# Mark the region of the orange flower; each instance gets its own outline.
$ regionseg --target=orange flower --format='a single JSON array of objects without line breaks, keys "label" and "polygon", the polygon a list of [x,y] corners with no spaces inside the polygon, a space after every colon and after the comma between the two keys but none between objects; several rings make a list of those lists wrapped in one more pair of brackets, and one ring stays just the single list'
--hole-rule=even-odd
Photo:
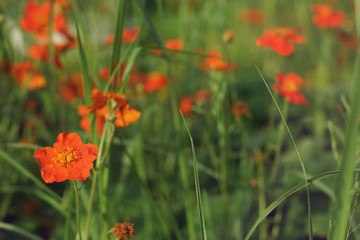
[{"label": "orange flower", "polygon": [[[179,39],[169,39],[165,41],[165,48],[170,50],[179,51],[183,49],[184,43],[182,39],[178,38]],[[155,49],[152,51],[154,55],[161,56],[163,51]],[[170,54],[171,56],[171,53]]]},{"label": "orange flower", "polygon": [[312,4],[311,8],[314,13],[312,20],[315,25],[320,28],[333,28],[340,27],[342,24],[344,20],[346,15],[344,11],[336,11],[334,10],[332,5],[324,3],[325,4]]},{"label": "orange flower", "polygon": [[261,47],[268,47],[272,49],[277,53],[280,55],[284,56],[288,56],[294,51],[294,47],[292,43],[300,44],[305,42],[307,40],[301,35],[299,35],[295,34],[294,30],[293,30],[289,28],[276,28],[272,29],[268,29],[262,37],[256,39],[256,44]]},{"label": "orange flower", "polygon": [[152,72],[145,77],[144,89],[146,93],[150,93],[155,91],[159,89],[162,89],[166,87],[168,83],[168,80],[167,75],[164,74],[160,72],[155,71],[153,72]]},{"label": "orange flower", "polygon": [[[142,77],[138,72],[137,69],[136,64],[134,64],[129,77],[130,77],[128,87],[133,86],[137,84],[141,81]],[[110,76],[110,73],[109,68],[103,68],[98,71],[98,77],[104,80],[108,80]],[[125,70],[126,64],[127,63],[122,63],[118,72],[118,80],[117,84],[118,88],[120,86],[122,82],[122,78]],[[111,81],[111,86],[113,86],[115,81],[115,78],[112,78]]]},{"label": "orange flower", "polygon": [[[34,59],[45,62],[49,61],[49,45],[47,44],[34,44],[29,46],[29,56]],[[60,61],[58,50],[57,52],[55,48],[54,61],[54,62],[57,68],[62,69],[63,69],[63,65]]]},{"label": "orange flower", "polygon": [[18,85],[22,86],[27,85],[28,89],[31,90],[35,90],[43,87],[46,85],[46,81],[44,77],[34,68],[32,63],[30,62],[23,62],[21,63],[16,63],[11,66],[10,67],[10,76],[15,80]]},{"label": "orange flower", "polygon": [[116,110],[116,119],[114,123],[116,127],[125,127],[132,123],[134,123],[138,121],[141,115],[141,112],[129,106],[129,104],[127,104],[120,107],[119,108],[117,112]]},{"label": "orange flower", "polygon": [[61,91],[63,97],[66,102],[70,102],[74,100],[76,98],[85,96],[84,95],[83,82],[82,78],[82,74],[79,72],[69,75],[67,78],[65,85],[64,85],[60,87]]},{"label": "orange flower", "polygon": [[229,63],[222,59],[222,55],[219,53],[215,51],[211,51],[208,53],[208,57],[204,59],[204,61],[199,64],[199,68],[202,70],[215,70],[224,72],[227,71],[232,71],[236,69],[236,65],[232,63]]},{"label": "orange flower", "polygon": [[179,107],[181,111],[184,116],[189,116],[193,113],[192,108],[193,102],[193,98],[190,96],[185,96],[187,97],[183,97],[180,104],[180,107]]},{"label": "orange flower", "polygon": [[299,88],[303,83],[303,81],[301,77],[293,73],[289,73],[286,75],[280,72],[275,75],[277,83],[273,86],[275,90],[289,101],[294,104],[299,104],[304,105],[308,104],[308,103],[305,97],[299,92]]},{"label": "orange flower", "polygon": [[231,30],[226,30],[223,34],[222,38],[225,43],[231,42],[232,41],[234,36],[233,35],[233,34]]},{"label": "orange flower", "polygon": [[[110,112],[116,116],[115,122],[114,123],[116,127],[125,127],[132,123],[137,122],[140,118],[141,112],[129,106],[127,97],[123,94],[110,92],[105,94],[101,92],[97,89],[93,89],[91,98],[94,102],[89,108],[90,113],[95,113],[99,135],[101,135],[103,126],[105,121],[109,114],[109,109],[107,103],[110,98],[116,102],[116,107]],[[82,114],[83,118],[80,123],[81,127],[85,130],[89,129],[88,119],[87,121],[85,114]],[[82,109],[78,109],[79,116],[80,114],[86,112]]]},{"label": "orange flower", "polygon": [[231,110],[234,116],[239,118],[244,115],[248,115],[249,114],[249,110],[248,106],[244,101],[240,100],[239,100],[231,106]]},{"label": "orange flower", "polygon": [[[139,36],[140,28],[138,27],[135,27],[131,28],[124,28],[123,31],[122,38],[122,42],[127,43],[131,43],[137,40],[138,36]],[[109,45],[113,44],[114,40],[114,34],[112,33],[110,34],[109,34],[105,41],[106,46],[107,45]]]},{"label": "orange flower", "polygon": [[78,134],[74,133],[68,134],[64,132],[58,135],[56,143],[52,147],[38,148],[35,150],[34,157],[41,167],[41,176],[46,183],[59,182],[67,180],[80,180],[85,181],[90,174],[90,171],[93,167],[93,161],[97,158],[98,148],[93,144],[83,144],[81,139]]},{"label": "orange flower", "polygon": [[180,105],[180,107],[179,107],[183,114],[183,115],[188,116],[192,115],[193,111],[192,110],[192,106],[196,104],[198,106],[200,106],[204,104],[205,100],[209,99],[212,94],[213,93],[209,90],[199,89],[201,90],[196,91],[194,95],[195,96],[186,96],[182,98]]},{"label": "orange flower", "polygon": [[135,237],[135,231],[133,227],[135,225],[132,223],[125,222],[121,223],[117,223],[109,232],[113,232],[115,237],[119,240],[123,238],[124,240],[128,240],[130,236],[133,237]]},{"label": "orange flower", "polygon": [[[41,4],[34,0],[26,3],[23,19],[20,20],[20,25],[22,28],[24,30],[35,35],[39,39],[45,39],[49,38],[49,28],[51,8],[51,4],[48,0]],[[61,11],[60,11],[56,7],[54,15],[53,31],[60,31],[65,29],[66,24],[66,20]]]},{"label": "orange flower", "polygon": [[261,10],[254,8],[250,8],[244,10],[239,13],[239,17],[240,21],[247,23],[251,23],[260,26],[264,24],[265,18],[263,13]]}]

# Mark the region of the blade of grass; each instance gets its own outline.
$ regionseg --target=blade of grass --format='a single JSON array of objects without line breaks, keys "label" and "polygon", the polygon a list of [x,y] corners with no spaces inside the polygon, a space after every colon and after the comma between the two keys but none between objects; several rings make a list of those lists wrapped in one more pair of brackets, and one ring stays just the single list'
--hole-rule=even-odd
[{"label": "blade of grass", "polygon": [[4,223],[5,222],[0,222],[0,229],[4,229],[18,234],[27,238],[27,239],[36,240],[42,240],[42,238],[30,232],[12,224]]},{"label": "blade of grass", "polygon": [[201,197],[201,193],[199,179],[197,163],[196,155],[192,137],[188,127],[185,119],[180,109],[180,113],[187,132],[191,143],[192,154],[193,162],[194,176],[196,195],[197,203],[199,216],[202,234],[202,239],[205,240],[207,239],[206,229],[205,222],[204,214]]},{"label": "blade of grass", "polygon": [[[353,82],[351,87],[352,89],[350,101],[350,111],[347,117],[347,126],[345,136],[344,150],[340,165],[340,171],[335,186],[335,194],[336,198],[331,210],[331,225],[334,229],[330,229],[330,238],[328,239],[335,240],[344,239],[347,229],[350,206],[351,189],[354,182],[354,176],[353,172],[356,162],[356,158],[358,134],[358,126],[360,106],[360,53],[358,50],[354,69]],[[360,38],[360,0],[355,0],[355,14],[357,37]]]},{"label": "blade of grass", "polygon": [[279,107],[275,98],[270,88],[267,83],[258,67],[255,64],[255,66],[265,85],[274,102],[283,122],[292,142],[299,160],[301,165],[302,170],[304,175],[304,179],[306,187],[307,198],[308,212],[308,220],[309,236],[309,240],[312,240],[313,238],[312,226],[311,209],[310,197],[309,190],[306,179],[307,179],[305,167],[303,162],[301,156],[294,139],[285,119],[282,112]]},{"label": "blade of grass", "polygon": [[80,15],[78,11],[77,5],[74,0],[68,0],[70,3],[72,7],[71,11],[69,11],[74,21],[77,37],[78,43],[78,47],[80,59],[81,69],[83,77],[83,83],[85,95],[85,104],[90,106],[91,102],[91,84],[89,74],[88,66],[86,56],[83,45],[81,37],[81,34],[79,26],[78,21]]},{"label": "blade of grass", "polygon": [[122,78],[122,82],[120,87],[119,92],[124,93],[128,84],[130,77],[130,73],[132,69],[137,56],[142,50],[142,48],[140,47],[136,47],[131,53],[131,54],[126,64],[126,65]]},{"label": "blade of grass", "polygon": [[307,186],[313,182],[329,177],[338,173],[340,172],[336,170],[337,171],[331,171],[323,173],[320,174],[311,178],[307,179],[305,183],[303,182],[300,183],[290,189],[282,194],[266,208],[262,214],[258,217],[253,225],[247,234],[244,240],[249,240],[252,235],[261,222],[277,207],[289,197],[302,189],[307,187]]},{"label": "blade of grass", "polygon": [[[115,64],[119,63],[122,44],[122,38],[123,30],[125,15],[125,10],[127,9],[128,1],[129,0],[120,0],[122,1],[118,1],[117,10],[116,20],[116,24],[114,33],[114,37],[113,48],[110,66],[110,72],[112,72],[115,65]],[[115,75],[114,90],[116,90],[116,88],[118,80],[118,74],[116,73]]]},{"label": "blade of grass", "polygon": [[20,164],[19,164],[17,160],[8,155],[7,153],[0,149],[0,156],[16,169],[24,176],[28,178],[32,181],[43,190],[46,192],[55,199],[59,201],[61,201],[61,197],[59,196],[48,187],[30,172]]}]

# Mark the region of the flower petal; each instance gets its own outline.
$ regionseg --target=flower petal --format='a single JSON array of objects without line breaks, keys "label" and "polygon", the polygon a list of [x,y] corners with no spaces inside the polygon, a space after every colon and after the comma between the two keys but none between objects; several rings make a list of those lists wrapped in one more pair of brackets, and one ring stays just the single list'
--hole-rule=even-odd
[{"label": "flower petal", "polygon": [[41,175],[45,183],[60,182],[65,181],[67,178],[68,180],[68,172],[65,167],[61,167],[55,164],[49,164],[41,168]]},{"label": "flower petal", "polygon": [[53,164],[52,158],[55,157],[54,148],[50,147],[46,147],[42,149],[38,148],[35,150],[34,157],[41,167],[43,167],[49,164]]}]

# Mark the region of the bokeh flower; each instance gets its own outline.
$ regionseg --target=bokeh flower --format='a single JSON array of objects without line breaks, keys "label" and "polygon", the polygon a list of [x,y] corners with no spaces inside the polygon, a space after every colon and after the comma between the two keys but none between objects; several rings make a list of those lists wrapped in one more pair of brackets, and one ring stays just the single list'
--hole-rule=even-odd
[{"label": "bokeh flower", "polygon": [[228,43],[232,41],[234,37],[233,32],[231,30],[227,30],[223,33],[222,38],[223,42]]},{"label": "bokeh flower", "polygon": [[331,4],[320,3],[318,4],[312,4],[311,8],[314,13],[312,20],[315,25],[320,28],[333,28],[340,27],[345,19],[346,15],[344,11],[336,11]]},{"label": "bokeh flower", "polygon": [[260,26],[264,24],[265,20],[265,19],[264,15],[262,11],[256,8],[248,8],[250,9],[245,9],[240,12],[238,16],[239,16],[240,21],[247,23],[249,23]]},{"label": "bokeh flower", "polygon": [[304,36],[295,33],[293,29],[289,28],[283,28],[279,27],[279,28],[270,29],[266,30],[264,35],[263,36],[256,39],[256,44],[260,47],[268,47],[270,48],[278,54],[284,56],[289,56],[294,51],[294,47],[292,44],[297,43],[295,44],[300,44],[305,42],[306,40]]},{"label": "bokeh flower", "polygon": [[[176,39],[167,39],[165,42],[165,48],[171,50],[175,51],[179,51],[183,49],[184,43],[182,39],[178,38]],[[155,55],[160,56],[162,55],[162,51],[157,49],[155,49],[151,52]],[[172,55],[174,53],[169,53],[169,55]]]},{"label": "bokeh flower", "polygon": [[229,63],[222,59],[222,55],[218,52],[214,51],[210,51],[207,58],[203,59],[203,61],[199,64],[199,68],[202,70],[214,70],[224,72],[228,71],[232,71],[236,69],[236,64],[232,63]]},{"label": "bokeh flower", "polygon": [[[129,28],[125,28],[123,29],[122,38],[122,42],[125,43],[131,43],[137,40],[140,32],[140,28],[136,26],[137,27]],[[114,40],[114,34],[112,33],[108,35],[105,41],[106,46],[107,45],[109,45],[113,44]]]},{"label": "bokeh flower", "polygon": [[53,147],[38,148],[35,150],[34,157],[41,167],[41,175],[45,183],[60,182],[67,180],[80,180],[85,181],[90,174],[90,171],[93,167],[93,162],[98,156],[98,149],[96,145],[92,144],[83,144],[79,135],[75,133],[68,134],[64,132],[58,135],[57,140],[53,146]]},{"label": "bokeh flower", "polygon": [[160,89],[163,89],[167,87],[168,83],[168,79],[167,75],[157,71],[155,71],[148,74],[144,77],[144,89],[146,93],[150,93]]},{"label": "bokeh flower", "polygon": [[303,83],[303,81],[301,77],[293,73],[284,74],[280,72],[275,75],[276,80],[276,84],[273,86],[275,90],[276,91],[285,98],[289,101],[294,104],[307,105],[308,103],[306,99],[302,93],[300,93],[300,87]]},{"label": "bokeh flower", "polygon": [[35,90],[41,88],[43,88],[46,84],[46,80],[43,75],[41,75],[39,71],[35,68],[31,62],[27,61],[25,62],[21,62],[10,65],[9,72],[10,77],[20,86],[26,86],[30,90]]},{"label": "bokeh flower", "polygon": [[238,100],[238,101],[231,105],[231,111],[235,117],[239,118],[244,115],[249,115],[249,110],[248,106],[244,101],[240,100]]},{"label": "bokeh flower", "polygon": [[[50,1],[45,1],[42,3],[33,0],[26,3],[25,7],[24,14],[20,21],[20,25],[23,30],[33,34],[39,39],[45,39],[49,38],[49,30],[51,7],[52,7]],[[66,25],[66,20],[59,8],[55,8],[54,17],[53,27],[53,31],[61,31],[65,29]]]},{"label": "bokeh flower", "polygon": [[113,232],[117,240],[124,239],[124,240],[128,240],[130,236],[133,237],[135,237],[135,231],[133,227],[135,225],[132,223],[124,222],[122,223],[118,223],[108,232]]}]

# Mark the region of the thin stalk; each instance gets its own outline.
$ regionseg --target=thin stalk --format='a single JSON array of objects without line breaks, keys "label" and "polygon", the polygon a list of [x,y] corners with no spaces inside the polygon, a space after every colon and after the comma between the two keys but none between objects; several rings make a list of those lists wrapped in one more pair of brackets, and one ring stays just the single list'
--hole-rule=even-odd
[{"label": "thin stalk", "polygon": [[107,120],[104,125],[103,133],[100,140],[99,153],[98,157],[96,161],[96,170],[94,171],[94,175],[92,183],[89,201],[89,205],[87,218],[86,231],[86,240],[89,239],[91,221],[92,211],[95,189],[96,188],[98,171],[103,161],[104,157],[107,153],[111,142],[112,136],[110,136],[110,140],[108,141],[108,145],[105,149],[105,153],[103,153],[103,151],[105,140],[107,136],[108,129],[111,125],[111,123]]},{"label": "thin stalk", "polygon": [[[274,96],[269,86],[265,80],[262,74],[257,66],[255,64],[255,66],[265,85],[271,97],[274,102],[283,122],[288,133],[292,143],[294,147],[300,163],[304,177],[305,184],[307,197],[308,211],[308,220],[309,236],[309,240],[313,240],[312,226],[311,209],[310,196],[308,184],[307,179],[305,166],[303,162],[302,158],[296,144],[291,132],[289,128],[282,112],[276,101]],[[359,103],[360,105],[360,100]]]},{"label": "thin stalk", "polygon": [[[351,96],[351,107],[348,115],[346,132],[345,137],[344,150],[340,167],[340,171],[335,186],[335,194],[336,198],[334,204],[332,205],[331,218],[331,222],[332,230],[330,227],[330,240],[335,240],[344,239],[346,235],[350,205],[351,189],[354,183],[354,174],[353,170],[355,166],[356,160],[358,133],[358,122],[360,107],[360,53],[358,49],[354,71]],[[360,0],[355,0],[356,8],[355,6],[356,25],[357,35],[359,40],[360,34]],[[358,48],[360,45],[358,41]]]},{"label": "thin stalk", "polygon": [[[283,123],[281,121],[279,124],[278,139],[276,147],[275,158],[274,163],[271,170],[270,181],[271,185],[272,184],[275,182],[280,164],[281,152],[282,147],[285,134],[285,127]],[[282,112],[285,120],[286,122],[288,114],[289,106],[289,102],[286,100],[285,100]]]},{"label": "thin stalk", "polygon": [[79,189],[78,189],[76,181],[70,180],[72,181],[70,181],[73,186],[75,195],[75,199],[76,215],[77,234],[78,237],[79,235],[79,239],[82,240],[81,230],[80,217],[80,213],[79,196]]},{"label": "thin stalk", "polygon": [[[118,6],[117,10],[116,23],[114,34],[114,39],[113,48],[110,66],[110,72],[112,72],[114,67],[119,62],[122,44],[122,38],[123,30],[125,15],[125,8],[126,10],[128,4],[128,0],[122,0],[122,5],[120,0],[119,2],[118,0]],[[114,86],[114,90],[118,89],[117,88],[118,78],[118,73],[116,73],[115,75]]]},{"label": "thin stalk", "polygon": [[[262,159],[257,162],[257,168],[258,188],[258,205],[259,215],[263,213],[265,211],[266,207],[266,196],[265,189],[264,170],[263,159]],[[260,227],[260,240],[266,240],[267,238],[267,224],[262,224]]]}]

